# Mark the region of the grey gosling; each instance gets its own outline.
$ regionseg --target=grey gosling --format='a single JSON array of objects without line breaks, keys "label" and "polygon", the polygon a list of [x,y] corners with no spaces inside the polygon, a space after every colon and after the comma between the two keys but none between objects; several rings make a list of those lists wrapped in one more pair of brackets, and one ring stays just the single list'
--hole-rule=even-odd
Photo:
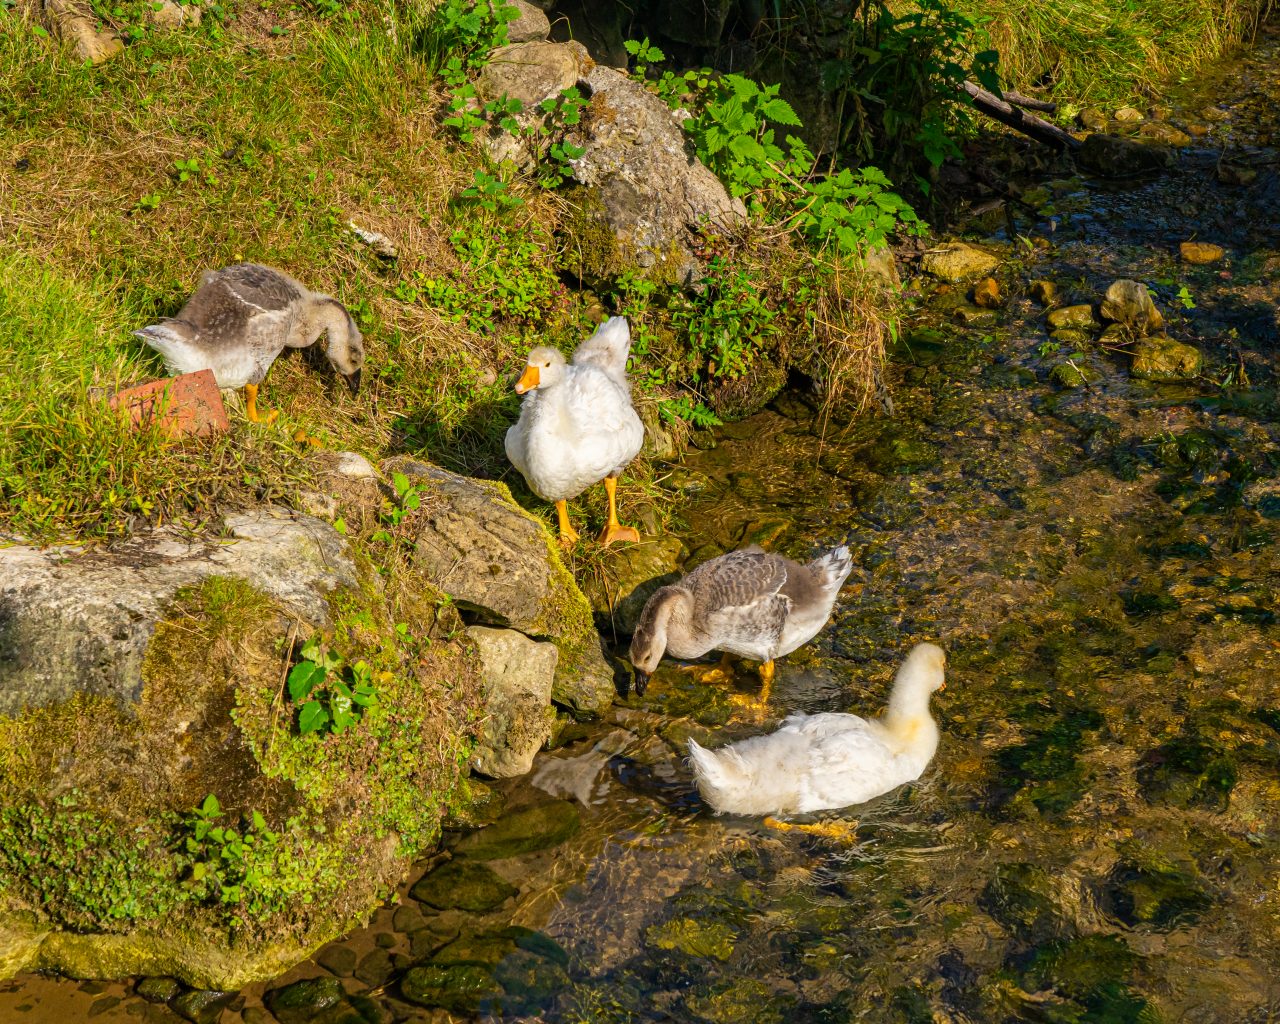
[{"label": "grey gosling", "polygon": [[174,318],[167,318],[133,333],[162,355],[168,372],[173,375],[212,369],[219,388],[245,388],[247,416],[252,422],[275,422],[278,411],[260,417],[256,404],[258,388],[282,349],[310,347],[326,334],[326,356],[354,394],[358,391],[365,355],[360,331],[344,305],[328,295],[313,292],[285,273],[265,266],[245,263],[203,273],[197,290]]},{"label": "grey gosling", "polygon": [[764,708],[775,672],[774,659],[792,652],[813,638],[829,620],[838,593],[853,568],[849,551],[842,545],[803,565],[753,546],[706,561],[678,582],[655,591],[644,607],[630,646],[637,695],[643,695],[649,679],[665,653],[679,659],[697,659],[715,649],[725,653],[720,666],[701,673],[705,681],[731,677],[730,658],[734,656],[760,661],[759,671],[763,686],[756,708]]}]

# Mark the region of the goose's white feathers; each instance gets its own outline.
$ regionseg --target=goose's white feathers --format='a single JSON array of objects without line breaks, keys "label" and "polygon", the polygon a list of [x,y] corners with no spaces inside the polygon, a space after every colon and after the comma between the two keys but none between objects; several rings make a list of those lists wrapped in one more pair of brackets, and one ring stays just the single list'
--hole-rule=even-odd
[{"label": "goose's white feathers", "polygon": [[[625,372],[629,340],[624,319],[615,317],[580,347],[572,362],[566,363],[561,355],[549,349],[537,349],[546,359],[538,384],[524,396],[518,421],[506,432],[505,452],[536,494],[548,501],[568,500],[606,477],[617,477],[635,457],[643,444],[644,428],[631,403]],[[609,334],[603,343],[593,344],[603,332]]]},{"label": "goose's white feathers", "polygon": [[871,721],[849,714],[792,715],[772,734],[754,737],[712,751],[690,741],[689,752],[701,796],[717,811],[754,815],[807,813],[865,802],[919,777],[935,754],[940,735],[927,707],[930,694],[943,686],[944,652],[930,643],[916,646],[898,672],[888,710],[881,719]]}]

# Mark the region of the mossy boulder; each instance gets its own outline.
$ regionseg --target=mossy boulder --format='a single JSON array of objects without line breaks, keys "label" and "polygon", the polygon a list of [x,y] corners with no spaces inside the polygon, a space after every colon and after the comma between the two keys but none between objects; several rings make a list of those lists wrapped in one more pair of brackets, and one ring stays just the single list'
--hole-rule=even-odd
[{"label": "mossy boulder", "polygon": [[401,994],[410,1002],[427,1007],[441,1007],[455,1012],[505,1014],[535,1014],[569,985],[566,953],[557,943],[540,933],[520,927],[510,927],[499,931],[465,936],[439,950],[428,964],[411,968],[401,982]]},{"label": "mossy boulder", "polygon": [[589,603],[562,562],[556,543],[542,522],[520,508],[502,483],[471,479],[410,458],[386,462],[385,471],[402,473],[419,488],[423,500],[415,520],[414,563],[428,578],[482,624],[515,629],[533,639],[553,642],[559,652],[552,692],[553,700],[581,713],[596,713],[608,706],[616,695],[613,670],[604,657]]},{"label": "mossy boulder", "polygon": [[[430,634],[441,595],[418,576],[383,581],[332,527],[304,517],[265,512],[235,518],[221,541],[192,541],[161,531],[112,550],[81,555],[17,549],[20,571],[5,575],[6,643],[39,644],[41,607],[47,629],[81,633],[96,662],[83,673],[75,650],[35,651],[4,659],[14,681],[0,725],[0,968],[7,974],[40,968],[78,977],[173,976],[200,990],[233,989],[287,970],[364,914],[399,880],[414,856],[435,840],[469,752],[479,673],[469,646]],[[334,673],[359,663],[379,698],[342,731],[300,733],[299,710],[283,684],[304,638],[334,655]],[[84,610],[80,620],[64,620],[72,604]]]}]

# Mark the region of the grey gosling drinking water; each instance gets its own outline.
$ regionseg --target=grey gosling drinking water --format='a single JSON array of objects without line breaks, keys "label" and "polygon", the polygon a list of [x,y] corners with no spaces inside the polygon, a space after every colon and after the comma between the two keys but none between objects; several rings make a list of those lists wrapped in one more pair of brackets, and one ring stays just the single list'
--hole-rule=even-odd
[{"label": "grey gosling drinking water", "polygon": [[630,658],[635,670],[635,691],[641,696],[665,652],[678,659],[695,659],[715,649],[725,653],[720,666],[704,674],[705,679],[728,675],[730,655],[759,661],[763,687],[756,707],[764,708],[774,675],[774,659],[792,652],[813,638],[828,621],[839,591],[853,567],[848,549],[842,545],[803,565],[753,546],[706,561],[677,583],[656,590],[645,605],[630,645]]},{"label": "grey gosling drinking water", "polygon": [[310,347],[326,334],[326,356],[354,394],[358,391],[365,356],[361,333],[344,305],[330,296],[312,292],[290,276],[273,268],[246,263],[204,272],[195,293],[174,318],[167,318],[133,333],[162,355],[168,372],[174,375],[212,369],[219,388],[245,388],[247,415],[252,422],[274,422],[277,412],[261,417],[256,404],[258,388],[282,349]]}]

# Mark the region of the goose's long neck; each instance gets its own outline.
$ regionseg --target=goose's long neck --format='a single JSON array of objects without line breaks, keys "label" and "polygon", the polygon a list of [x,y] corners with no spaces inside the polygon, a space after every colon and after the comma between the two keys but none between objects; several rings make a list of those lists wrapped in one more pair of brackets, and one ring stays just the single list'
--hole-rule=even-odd
[{"label": "goose's long neck", "polygon": [[904,678],[900,676],[895,682],[886,711],[881,720],[884,727],[905,745],[936,744],[938,735],[937,727],[930,714],[929,704],[931,689],[908,677]]},{"label": "goose's long neck", "polygon": [[651,605],[649,630],[653,638],[652,644],[658,650],[664,652],[668,649],[673,628],[678,632],[683,619],[684,594],[675,587],[665,587],[658,594],[658,600]]},{"label": "goose's long neck", "polygon": [[350,365],[354,324],[347,310],[335,300],[327,296],[312,295],[305,310],[304,335],[304,345],[314,344],[323,332],[327,336],[326,352],[331,361],[339,365]]}]

